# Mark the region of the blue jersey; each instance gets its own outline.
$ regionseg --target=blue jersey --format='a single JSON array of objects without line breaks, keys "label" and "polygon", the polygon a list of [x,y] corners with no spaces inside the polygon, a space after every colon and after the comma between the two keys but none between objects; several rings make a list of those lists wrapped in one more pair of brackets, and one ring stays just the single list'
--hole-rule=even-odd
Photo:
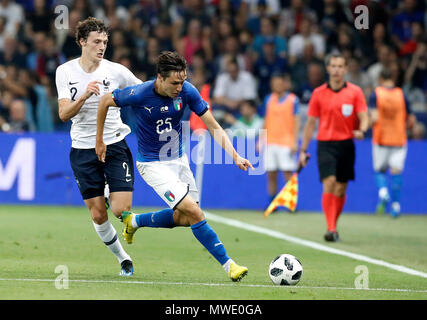
[{"label": "blue jersey", "polygon": [[182,124],[181,120],[184,112],[184,108],[188,106],[193,111],[198,115],[201,116],[208,110],[209,106],[201,97],[200,93],[193,85],[186,81],[184,82],[181,93],[175,98],[159,95],[155,90],[154,84],[155,80],[132,86],[121,89],[117,89],[113,91],[113,98],[118,107],[132,107],[136,117],[136,132],[138,143],[138,152],[137,161],[144,162],[175,159],[181,157],[183,153],[182,132]]}]

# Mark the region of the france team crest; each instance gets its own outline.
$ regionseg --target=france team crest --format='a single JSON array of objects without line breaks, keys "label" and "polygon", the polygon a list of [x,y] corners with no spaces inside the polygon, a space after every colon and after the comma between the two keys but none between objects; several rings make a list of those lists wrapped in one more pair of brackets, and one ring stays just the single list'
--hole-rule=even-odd
[{"label": "france team crest", "polygon": [[176,111],[180,111],[181,110],[183,106],[182,99],[183,98],[179,97],[173,100],[174,107]]}]

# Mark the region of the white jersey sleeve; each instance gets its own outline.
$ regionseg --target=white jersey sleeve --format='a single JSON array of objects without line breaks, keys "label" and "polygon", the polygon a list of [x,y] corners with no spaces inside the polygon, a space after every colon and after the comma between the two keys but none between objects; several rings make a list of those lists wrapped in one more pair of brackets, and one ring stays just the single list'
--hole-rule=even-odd
[{"label": "white jersey sleeve", "polygon": [[120,64],[116,64],[118,74],[120,75],[121,79],[119,86],[120,89],[130,86],[136,85],[142,83],[142,81],[135,76],[129,69],[124,66]]},{"label": "white jersey sleeve", "polygon": [[71,99],[71,95],[67,84],[68,79],[67,74],[63,69],[65,68],[63,66],[59,66],[56,70],[56,76],[55,78],[58,96],[58,100],[65,98],[70,99]]}]

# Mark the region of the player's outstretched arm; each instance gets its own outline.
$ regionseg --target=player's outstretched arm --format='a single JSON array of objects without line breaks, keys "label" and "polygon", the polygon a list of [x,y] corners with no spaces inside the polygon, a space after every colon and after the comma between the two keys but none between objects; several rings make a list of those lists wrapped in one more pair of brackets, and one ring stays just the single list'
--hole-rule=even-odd
[{"label": "player's outstretched arm", "polygon": [[103,134],[106,116],[108,111],[109,106],[117,106],[114,100],[111,92],[101,97],[98,105],[97,120],[97,126],[96,143],[95,150],[99,160],[102,162],[105,162],[106,150],[106,146],[103,140]]},{"label": "player's outstretched arm", "polygon": [[204,113],[201,117],[206,126],[210,133],[214,138],[215,141],[230,155],[237,166],[242,170],[246,171],[250,168],[254,169],[250,161],[242,157],[237,153],[232,144],[228,136],[221,126],[217,122],[210,111]]}]

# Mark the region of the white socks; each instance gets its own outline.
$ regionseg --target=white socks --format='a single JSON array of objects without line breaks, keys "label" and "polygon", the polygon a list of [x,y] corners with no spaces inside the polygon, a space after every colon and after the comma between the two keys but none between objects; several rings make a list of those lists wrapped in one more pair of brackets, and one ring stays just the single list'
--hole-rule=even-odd
[{"label": "white socks", "polygon": [[118,238],[117,233],[111,223],[107,219],[107,221],[100,225],[93,222],[94,227],[97,233],[100,238],[104,243],[118,259],[120,263],[126,260],[131,260],[130,256],[125,252]]},{"label": "white socks", "polygon": [[385,187],[384,187],[380,188],[380,189],[378,193],[380,199],[384,201],[388,201],[390,198],[388,191],[389,190]]},{"label": "white socks", "polygon": [[230,264],[233,262],[234,262],[231,258],[227,260],[228,261],[221,266],[224,268],[224,269],[226,273],[228,273],[230,268]]}]

